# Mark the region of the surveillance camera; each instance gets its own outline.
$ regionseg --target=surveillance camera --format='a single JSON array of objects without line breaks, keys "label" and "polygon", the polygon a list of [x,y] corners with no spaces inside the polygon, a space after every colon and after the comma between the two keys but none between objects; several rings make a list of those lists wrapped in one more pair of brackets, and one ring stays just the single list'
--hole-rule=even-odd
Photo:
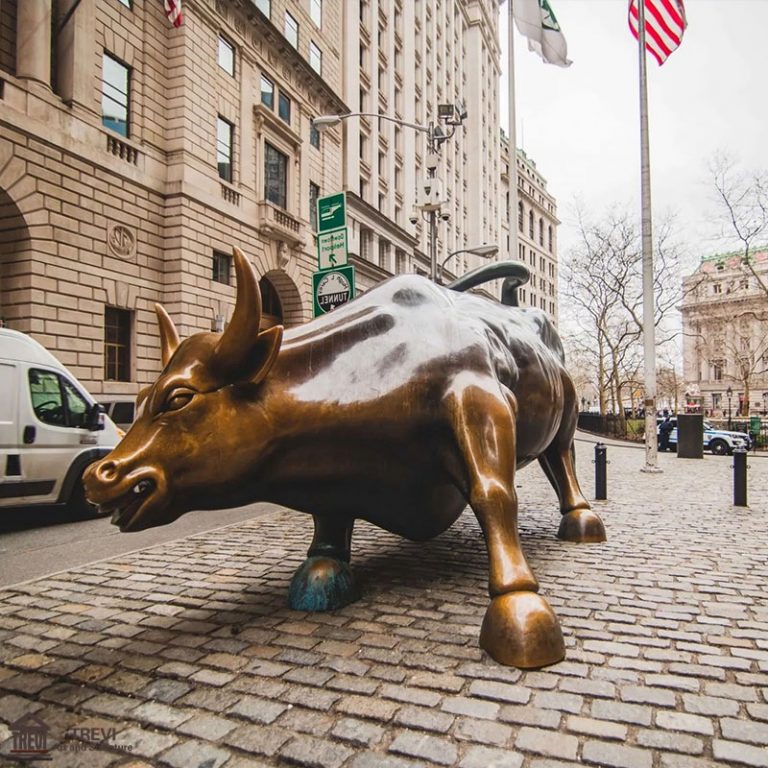
[{"label": "surveillance camera", "polygon": [[449,219],[450,221],[450,214],[446,212],[446,213],[439,214],[442,221],[447,222]]},{"label": "surveillance camera", "polygon": [[416,215],[412,215],[409,219],[409,220],[412,225],[416,225],[418,222],[418,218]]},{"label": "surveillance camera", "polygon": [[466,119],[468,115],[464,99],[461,99],[456,102],[455,108],[458,118],[460,122]]}]

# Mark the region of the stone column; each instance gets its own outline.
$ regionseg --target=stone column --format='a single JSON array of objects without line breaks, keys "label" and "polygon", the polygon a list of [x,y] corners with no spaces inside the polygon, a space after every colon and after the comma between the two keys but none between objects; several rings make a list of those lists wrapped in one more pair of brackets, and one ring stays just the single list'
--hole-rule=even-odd
[{"label": "stone column", "polygon": [[[69,104],[74,102],[86,107],[92,111],[98,112],[98,105],[95,101],[93,85],[93,41],[95,37],[95,0],[80,0],[79,4],[59,34],[57,42],[57,65],[56,90],[60,97]],[[77,0],[63,0],[60,4],[60,14],[63,19]]]},{"label": "stone column", "polygon": [[31,79],[50,87],[51,60],[51,0],[24,0],[17,5],[17,54],[16,72],[18,77]]}]

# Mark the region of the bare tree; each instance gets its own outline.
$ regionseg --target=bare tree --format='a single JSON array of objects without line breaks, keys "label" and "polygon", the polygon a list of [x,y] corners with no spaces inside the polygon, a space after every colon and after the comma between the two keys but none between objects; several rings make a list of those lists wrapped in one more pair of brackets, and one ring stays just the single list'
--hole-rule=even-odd
[{"label": "bare tree", "polygon": [[768,280],[756,270],[751,255],[768,237],[768,170],[746,171],[739,168],[734,160],[725,153],[717,153],[710,164],[716,196],[717,207],[722,219],[720,230],[720,239],[731,243],[738,242],[741,256],[741,269],[751,275],[768,298]]},{"label": "bare tree", "polygon": [[[563,302],[565,318],[570,319],[585,353],[591,352],[597,371],[601,413],[605,413],[608,399],[623,421],[624,391],[630,379],[636,380],[635,368],[641,356],[643,321],[642,253],[638,228],[626,212],[614,208],[598,221],[589,221],[582,211],[577,211],[581,241],[566,257],[563,268],[564,290],[567,301]],[[679,249],[673,241],[673,220],[668,217],[657,228],[654,277],[655,317],[657,345],[662,347],[674,337],[675,331],[668,326],[668,318],[680,300]]]}]

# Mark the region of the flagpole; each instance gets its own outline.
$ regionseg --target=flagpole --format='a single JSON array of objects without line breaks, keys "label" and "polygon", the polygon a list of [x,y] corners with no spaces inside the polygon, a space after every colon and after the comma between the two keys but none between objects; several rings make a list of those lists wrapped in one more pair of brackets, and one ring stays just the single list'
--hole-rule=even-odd
[{"label": "flagpole", "polygon": [[645,392],[644,397],[645,423],[645,466],[640,470],[647,472],[660,472],[657,462],[656,388],[654,285],[651,195],[649,138],[647,92],[647,81],[645,35],[645,0],[638,0],[638,27],[640,106],[641,168],[641,217],[643,318],[644,366]]},{"label": "flagpole", "polygon": [[518,228],[517,224],[518,200],[518,192],[516,154],[516,116],[515,93],[514,40],[514,0],[508,0],[508,77],[509,81],[508,106],[508,178],[509,200],[508,220],[509,236],[509,260],[518,260]]}]

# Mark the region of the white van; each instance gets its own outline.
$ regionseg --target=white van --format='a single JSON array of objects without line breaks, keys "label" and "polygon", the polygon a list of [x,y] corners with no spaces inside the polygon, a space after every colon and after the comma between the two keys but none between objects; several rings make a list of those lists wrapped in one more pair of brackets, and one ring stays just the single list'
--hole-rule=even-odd
[{"label": "white van", "polygon": [[0,508],[36,504],[66,504],[76,516],[96,516],[96,508],[85,499],[81,481],[84,470],[90,463],[105,456],[121,440],[117,428],[104,414],[103,409],[68,370],[38,342],[25,334],[0,327]]}]

